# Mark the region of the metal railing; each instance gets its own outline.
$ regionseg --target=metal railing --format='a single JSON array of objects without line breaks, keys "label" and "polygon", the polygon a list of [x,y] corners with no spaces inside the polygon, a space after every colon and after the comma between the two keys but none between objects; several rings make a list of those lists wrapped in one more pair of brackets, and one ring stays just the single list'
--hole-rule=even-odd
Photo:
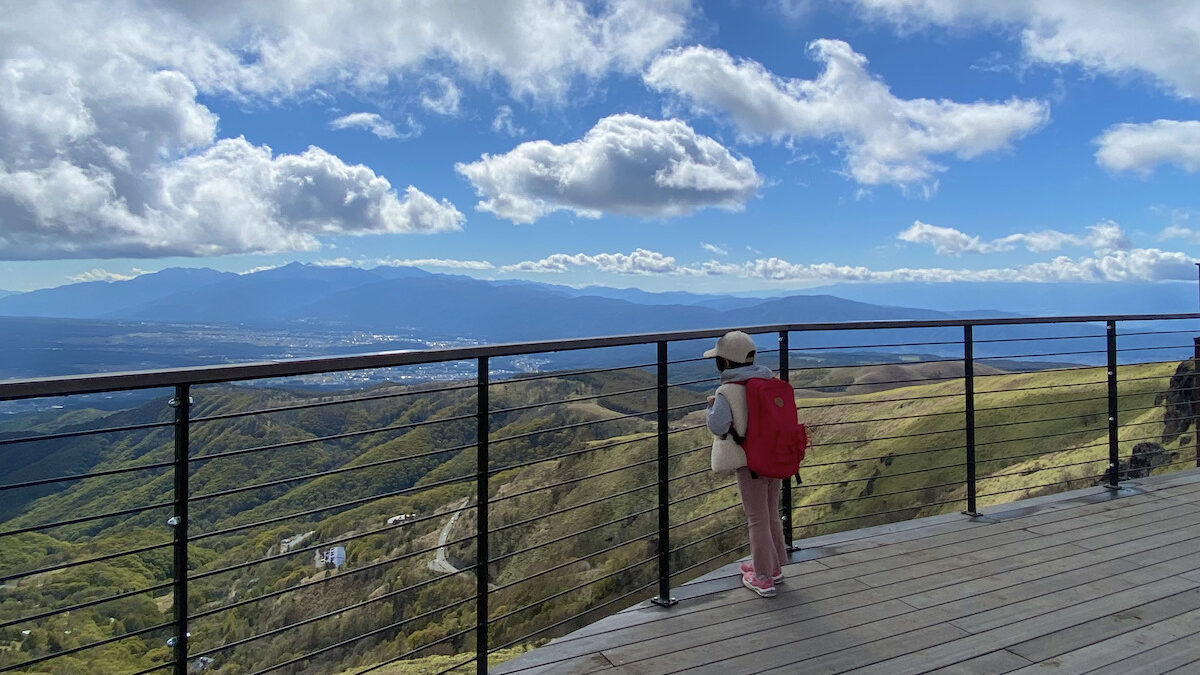
[{"label": "metal railing", "polygon": [[[358,668],[365,673],[399,660],[443,651],[450,657],[443,672],[471,666],[485,673],[489,655],[576,627],[656,589],[653,603],[670,607],[675,584],[715,568],[745,552],[744,527],[733,482],[708,471],[703,395],[719,382],[699,343],[725,333],[718,329],[0,382],[0,401],[95,396],[105,392],[168,389],[169,410],[150,402],[139,411],[58,424],[39,416],[28,429],[0,432],[0,457],[23,448],[113,452],[104,463],[0,484],[0,498],[11,495],[8,521],[0,521],[0,547],[46,550],[38,564],[0,569],[0,672],[39,672],[74,659],[139,664],[111,672],[197,671],[231,662],[246,673]],[[784,480],[781,515],[789,548],[798,537],[958,509],[973,517],[987,504],[1100,482],[1115,490],[1123,478],[1200,462],[1192,393],[1200,384],[1178,366],[1200,360],[1200,341],[1181,344],[1197,330],[1162,329],[1200,314],[1178,314],[769,325],[742,329],[776,343],[758,354],[797,389],[798,410],[817,441],[798,486]],[[352,395],[229,385],[300,376],[474,361],[475,381],[427,382],[415,387],[378,384]],[[598,367],[493,378],[495,358],[599,350]],[[134,569],[149,582],[98,597],[81,591],[48,593],[46,587]],[[159,622],[110,616],[110,631],[73,638],[72,617],[128,607],[153,602]],[[1121,460],[1121,451],[1152,440],[1162,449]],[[380,520],[386,512],[420,503],[425,511]],[[1179,458],[1188,427],[1196,455]],[[298,562],[304,554],[322,560],[319,573]],[[45,644],[30,645],[34,631],[57,633]],[[71,511],[80,504],[105,505],[92,514]],[[288,652],[273,653],[276,640],[290,640]],[[313,471],[288,473],[288,466],[302,462]]]}]

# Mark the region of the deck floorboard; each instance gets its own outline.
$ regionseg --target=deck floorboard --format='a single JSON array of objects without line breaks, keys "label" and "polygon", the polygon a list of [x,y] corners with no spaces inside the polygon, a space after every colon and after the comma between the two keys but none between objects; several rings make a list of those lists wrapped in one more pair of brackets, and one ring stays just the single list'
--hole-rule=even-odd
[{"label": "deck floorboard", "polygon": [[518,675],[545,673],[663,674],[680,672],[726,674],[772,672],[974,675],[985,673],[1200,673],[1200,476],[1199,470],[1126,482],[1118,492],[1099,487],[989,507],[981,518],[952,514],[804,539],[776,598],[762,600],[741,587],[735,563],[675,588],[678,605],[665,609],[644,601],[494,668],[493,672]]}]

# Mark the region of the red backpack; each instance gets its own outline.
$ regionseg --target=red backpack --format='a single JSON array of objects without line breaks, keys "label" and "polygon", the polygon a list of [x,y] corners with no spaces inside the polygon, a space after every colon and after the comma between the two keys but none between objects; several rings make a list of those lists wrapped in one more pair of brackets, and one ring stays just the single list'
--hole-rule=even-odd
[{"label": "red backpack", "polygon": [[786,478],[796,475],[799,481],[798,469],[806,454],[806,449],[810,444],[805,426],[798,422],[793,390],[790,384],[777,378],[753,378],[737,384],[745,385],[748,416],[746,438],[740,438],[735,431],[731,431],[734,439],[745,451],[748,468],[759,477]]}]

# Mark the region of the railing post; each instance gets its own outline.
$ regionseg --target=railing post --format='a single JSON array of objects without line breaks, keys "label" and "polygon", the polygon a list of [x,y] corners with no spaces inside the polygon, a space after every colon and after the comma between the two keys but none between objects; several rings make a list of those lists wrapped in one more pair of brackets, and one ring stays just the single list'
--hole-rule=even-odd
[{"label": "railing post", "polygon": [[1116,320],[1108,320],[1106,333],[1107,357],[1107,388],[1108,410],[1109,476],[1107,487],[1111,489],[1119,489],[1119,470],[1118,405]]},{"label": "railing post", "polygon": [[[793,521],[793,501],[791,477],[783,479],[782,502],[782,516],[786,547],[789,552],[798,549],[794,544]],[[790,383],[790,367],[789,335],[788,331],[784,330],[779,332],[779,377],[782,381]],[[792,406],[795,407],[793,394]]]},{"label": "railing post", "polygon": [[669,608],[678,601],[670,595],[670,522],[669,499],[669,468],[668,457],[669,453],[668,382],[668,343],[660,340],[657,344],[657,379],[658,459],[657,464],[658,476],[657,480],[658,518],[658,565],[659,587],[658,596],[652,599],[653,604]]},{"label": "railing post", "polygon": [[974,358],[973,326],[969,324],[963,326],[963,353],[965,434],[966,466],[966,496],[967,506],[963,514],[974,517],[981,515],[977,509],[976,449],[975,426]]},{"label": "railing post", "polygon": [[476,573],[477,588],[476,595],[476,671],[481,675],[486,675],[488,668],[488,594],[489,528],[488,522],[489,480],[488,446],[490,429],[489,424],[489,359],[485,356],[478,359],[477,383],[477,475],[476,480],[477,498]]},{"label": "railing post", "polygon": [[174,410],[174,478],[173,515],[167,522],[172,527],[173,547],[173,610],[174,634],[168,640],[168,646],[172,648],[173,668],[174,675],[187,675],[188,667],[188,572],[188,529],[190,414],[190,385],[176,385],[174,396],[168,403]]},{"label": "railing post", "polygon": [[1200,337],[1194,338],[1193,371],[1188,399],[1191,403],[1193,418],[1193,431],[1195,462],[1196,467],[1200,468],[1200,414],[1197,414],[1200,407],[1197,403],[1197,399],[1200,386]]}]

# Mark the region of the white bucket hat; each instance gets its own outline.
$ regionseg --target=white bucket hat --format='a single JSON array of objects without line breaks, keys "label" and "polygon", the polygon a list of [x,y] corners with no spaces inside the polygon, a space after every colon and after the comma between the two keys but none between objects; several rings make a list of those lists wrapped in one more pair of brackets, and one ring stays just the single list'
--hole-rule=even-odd
[{"label": "white bucket hat", "polygon": [[707,358],[718,356],[735,363],[752,363],[755,357],[756,346],[751,337],[742,331],[730,331],[718,339],[715,347],[704,352],[703,357]]}]

